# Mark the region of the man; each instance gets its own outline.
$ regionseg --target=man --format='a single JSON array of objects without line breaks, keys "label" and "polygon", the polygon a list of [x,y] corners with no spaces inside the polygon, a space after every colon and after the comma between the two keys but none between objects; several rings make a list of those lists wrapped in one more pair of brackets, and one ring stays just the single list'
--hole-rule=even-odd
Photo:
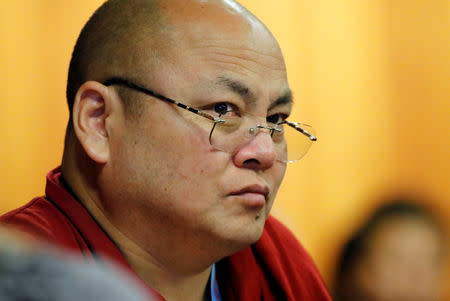
[{"label": "man", "polygon": [[[203,1],[140,0],[134,1],[112,0],[105,3],[91,18],[82,31],[76,45],[70,66],[67,92],[70,114],[62,166],[47,175],[46,195],[4,216],[3,223],[15,226],[91,258],[94,253],[111,258],[129,270],[166,300],[331,300],[312,261],[290,232],[269,214],[288,162],[300,159],[315,138],[309,126],[285,122],[291,111],[292,101],[283,58],[277,42],[263,24],[242,6],[230,0]],[[285,141],[286,131],[293,131],[294,149]]]}]

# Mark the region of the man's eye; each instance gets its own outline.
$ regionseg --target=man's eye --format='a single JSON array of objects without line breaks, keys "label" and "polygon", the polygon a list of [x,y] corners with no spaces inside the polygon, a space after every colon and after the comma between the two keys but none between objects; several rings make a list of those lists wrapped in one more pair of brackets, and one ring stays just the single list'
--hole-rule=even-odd
[{"label": "man's eye", "polygon": [[277,124],[285,120],[288,117],[284,114],[278,113],[279,114],[274,114],[266,117],[266,120],[268,123]]},{"label": "man's eye", "polygon": [[235,113],[238,111],[236,106],[230,103],[226,102],[221,102],[219,103],[215,103],[212,108],[216,114],[223,115],[234,113]]}]

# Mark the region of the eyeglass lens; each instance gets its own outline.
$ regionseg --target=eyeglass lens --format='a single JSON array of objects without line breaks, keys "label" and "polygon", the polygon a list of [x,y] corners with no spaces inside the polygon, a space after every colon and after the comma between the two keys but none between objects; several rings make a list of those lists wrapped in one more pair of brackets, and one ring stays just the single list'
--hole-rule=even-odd
[{"label": "eyeglass lens", "polygon": [[[271,136],[276,154],[276,159],[282,162],[294,162],[300,159],[306,154],[312,143],[311,139],[307,136],[303,134],[286,124],[277,125],[269,124],[268,127],[275,127],[276,130],[271,131],[263,126],[258,127],[258,124],[243,124],[242,118],[225,118],[225,123],[215,123],[210,136],[210,144],[219,150],[232,153],[248,143],[261,132],[265,132]],[[311,134],[315,134],[311,126],[304,124],[296,124],[301,128]]]}]

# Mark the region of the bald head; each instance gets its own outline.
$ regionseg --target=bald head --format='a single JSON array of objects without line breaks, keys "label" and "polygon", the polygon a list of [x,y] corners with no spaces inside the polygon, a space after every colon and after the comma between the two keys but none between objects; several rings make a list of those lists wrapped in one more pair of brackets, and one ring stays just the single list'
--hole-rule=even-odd
[{"label": "bald head", "polygon": [[[139,77],[140,73],[148,71],[148,66],[142,66],[141,62],[146,58],[161,56],[161,49],[166,48],[170,40],[169,29],[161,14],[157,1],[151,0],[137,0],[131,1],[111,0],[104,3],[91,17],[82,30],[75,46],[70,64],[67,88],[67,97],[70,113],[72,113],[72,108],[76,92],[83,83],[90,80],[102,81],[112,76],[124,76]],[[152,62],[157,60],[146,60]]]},{"label": "bald head", "polygon": [[[231,32],[242,31],[243,27],[251,31],[254,24],[264,27],[250,12],[232,0],[215,0],[211,1],[199,0],[178,1],[170,0],[109,0],[104,3],[92,16],[82,30],[75,46],[70,64],[66,94],[69,108],[71,115],[75,95],[80,86],[88,80],[103,81],[114,76],[120,76],[135,79],[139,79],[159,69],[160,62],[172,52],[175,48],[182,47],[179,42],[184,35],[186,28],[192,28],[191,34],[196,32],[201,35],[201,29],[207,29],[221,27],[226,31]],[[124,97],[126,107],[137,103],[126,103],[126,97]],[[202,38],[200,35],[194,38]]]}]

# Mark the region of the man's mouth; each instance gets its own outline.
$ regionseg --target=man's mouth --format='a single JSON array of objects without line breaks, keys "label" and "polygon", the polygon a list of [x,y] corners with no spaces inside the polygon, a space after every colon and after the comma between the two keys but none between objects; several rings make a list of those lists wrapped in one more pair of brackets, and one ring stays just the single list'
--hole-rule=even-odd
[{"label": "man's mouth", "polygon": [[264,206],[267,202],[270,190],[269,190],[268,186],[264,185],[256,184],[251,184],[253,185],[246,186],[233,192],[229,195],[240,198],[246,201],[247,204],[251,206]]}]

